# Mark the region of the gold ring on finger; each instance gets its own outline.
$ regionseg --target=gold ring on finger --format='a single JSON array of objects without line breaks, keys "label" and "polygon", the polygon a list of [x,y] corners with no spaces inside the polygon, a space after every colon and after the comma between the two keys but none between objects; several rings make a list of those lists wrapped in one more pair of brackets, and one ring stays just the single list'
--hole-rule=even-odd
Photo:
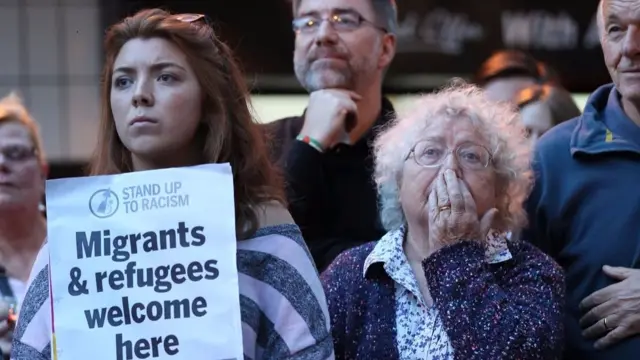
[{"label": "gold ring on finger", "polygon": [[603,324],[606,331],[610,331],[612,329],[608,326],[607,322],[607,318],[605,318],[607,317],[603,318]]}]

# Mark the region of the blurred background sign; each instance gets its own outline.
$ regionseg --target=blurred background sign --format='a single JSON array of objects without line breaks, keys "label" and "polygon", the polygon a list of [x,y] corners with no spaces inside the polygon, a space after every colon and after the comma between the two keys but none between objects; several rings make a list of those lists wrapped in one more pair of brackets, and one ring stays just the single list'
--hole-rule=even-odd
[{"label": "blurred background sign", "polygon": [[[595,18],[598,0],[571,1],[567,0],[539,0],[534,2],[522,0],[397,0],[399,12],[398,54],[388,74],[386,86],[388,92],[401,93],[427,91],[439,86],[453,76],[470,77],[478,67],[493,51],[504,48],[515,48],[527,51],[540,60],[549,64],[559,75],[564,85],[572,92],[590,92],[609,80],[599,47]],[[295,93],[302,92],[293,74],[292,56],[294,39],[291,29],[291,6],[288,0],[234,0],[106,1],[102,3],[103,24],[107,26],[142,8],[161,7],[176,12],[190,12],[205,13],[217,24],[220,35],[236,52],[255,90],[262,93]]]}]

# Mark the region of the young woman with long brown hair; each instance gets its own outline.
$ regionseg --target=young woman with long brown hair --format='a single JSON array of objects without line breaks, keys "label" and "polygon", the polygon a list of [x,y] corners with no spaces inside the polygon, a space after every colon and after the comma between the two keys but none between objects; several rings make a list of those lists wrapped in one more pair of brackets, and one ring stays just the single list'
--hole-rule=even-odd
[{"label": "young woman with long brown hair", "polygon": [[[102,91],[102,110],[98,143],[91,165],[91,175],[111,174],[209,163],[231,163],[234,178],[239,280],[245,359],[333,359],[333,348],[328,323],[326,300],[313,263],[298,229],[284,206],[280,180],[268,159],[268,153],[258,125],[254,123],[248,105],[249,93],[245,86],[244,79],[228,47],[218,40],[211,27],[203,21],[204,16],[191,14],[173,15],[161,10],[143,10],[111,27],[105,38],[106,58]],[[14,339],[13,359],[30,360],[50,359],[50,334],[51,324],[48,273],[48,249],[45,244],[32,271],[31,284],[23,304]]]}]

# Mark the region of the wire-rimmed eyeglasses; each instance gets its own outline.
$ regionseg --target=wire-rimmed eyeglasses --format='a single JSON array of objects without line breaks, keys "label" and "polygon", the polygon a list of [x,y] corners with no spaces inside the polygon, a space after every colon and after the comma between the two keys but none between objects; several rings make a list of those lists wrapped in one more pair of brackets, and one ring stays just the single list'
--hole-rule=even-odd
[{"label": "wire-rimmed eyeglasses", "polygon": [[308,15],[293,19],[292,25],[293,31],[297,33],[313,33],[317,31],[322,23],[327,20],[335,31],[342,32],[348,32],[353,31],[359,28],[364,24],[367,24],[386,33],[389,32],[384,28],[379,26],[373,22],[368,20],[358,13],[351,11],[343,11],[345,12],[334,13],[326,18],[314,15]]},{"label": "wire-rimmed eyeglasses", "polygon": [[0,156],[1,156],[8,161],[13,162],[20,162],[28,160],[35,157],[37,154],[36,148],[31,146],[15,145],[8,145],[6,146],[0,146]]},{"label": "wire-rimmed eyeglasses", "polygon": [[419,165],[428,168],[441,166],[444,162],[449,154],[454,154],[459,165],[464,168],[470,170],[481,170],[488,167],[492,161],[492,157],[489,151],[483,146],[469,142],[461,144],[452,150],[448,148],[441,143],[430,140],[422,140],[415,144],[405,159],[406,160],[413,156],[414,161]]}]

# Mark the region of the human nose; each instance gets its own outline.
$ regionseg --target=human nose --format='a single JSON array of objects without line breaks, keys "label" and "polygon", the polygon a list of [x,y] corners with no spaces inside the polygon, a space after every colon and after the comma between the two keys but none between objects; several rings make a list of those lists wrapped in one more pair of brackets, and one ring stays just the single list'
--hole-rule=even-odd
[{"label": "human nose", "polygon": [[8,171],[8,165],[9,161],[2,151],[0,151],[0,171],[4,172]]},{"label": "human nose", "polygon": [[330,20],[322,20],[318,26],[315,37],[315,41],[318,46],[322,45],[333,44],[337,43],[338,39],[338,35]]},{"label": "human nose", "polygon": [[640,53],[640,28],[634,25],[629,27],[623,41],[623,54],[628,57],[634,57]]},{"label": "human nose", "polygon": [[154,98],[153,94],[152,85],[147,81],[143,79],[137,83],[134,92],[132,99],[132,105],[137,108],[142,106],[147,107],[153,106],[154,102]]},{"label": "human nose", "polygon": [[456,155],[454,151],[448,151],[444,156],[442,160],[442,164],[440,168],[440,171],[443,175],[446,170],[453,170],[456,175],[459,179],[461,176],[461,170],[459,162]]}]

